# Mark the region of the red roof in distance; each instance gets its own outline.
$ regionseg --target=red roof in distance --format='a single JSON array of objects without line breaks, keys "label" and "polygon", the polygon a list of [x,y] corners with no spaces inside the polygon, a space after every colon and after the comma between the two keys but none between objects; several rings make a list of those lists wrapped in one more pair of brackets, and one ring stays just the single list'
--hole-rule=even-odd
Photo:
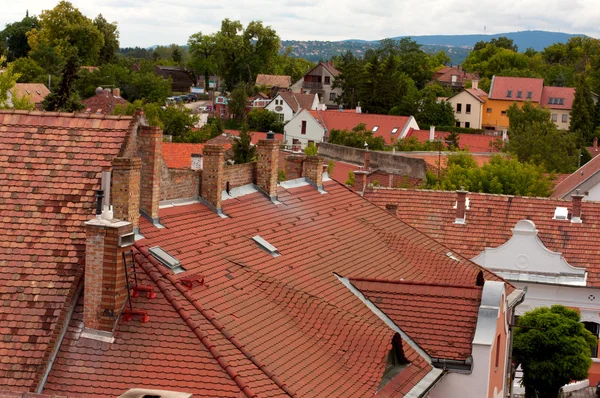
[{"label": "red roof in distance", "polygon": [[[543,89],[541,104],[544,107],[554,109],[561,109],[568,110],[572,109],[573,102],[575,94],[575,89],[568,87],[559,87],[545,86]],[[550,103],[550,98],[562,99],[562,103]]]},{"label": "red roof in distance", "polygon": [[[525,101],[540,102],[541,100],[543,88],[543,79],[539,78],[507,77],[503,76],[493,76],[489,96],[490,99],[498,100],[519,101]],[[511,91],[511,97],[507,96],[509,91]],[[531,92],[531,97],[527,97],[529,92]],[[519,99],[518,94],[520,90],[521,96]]]},{"label": "red roof in distance", "polygon": [[193,154],[198,154],[202,155],[203,153],[204,144],[176,143],[163,142],[162,145],[162,156],[168,168],[191,168],[191,159]]},{"label": "red roof in distance", "polygon": [[[459,134],[459,146],[462,150],[468,146],[469,152],[493,152],[493,148],[492,143],[502,137],[498,136],[494,136],[479,134]],[[410,130],[406,138],[415,137],[421,144],[430,140],[430,130]],[[448,132],[436,131],[434,134],[434,140],[440,139],[444,140],[451,134]]]}]

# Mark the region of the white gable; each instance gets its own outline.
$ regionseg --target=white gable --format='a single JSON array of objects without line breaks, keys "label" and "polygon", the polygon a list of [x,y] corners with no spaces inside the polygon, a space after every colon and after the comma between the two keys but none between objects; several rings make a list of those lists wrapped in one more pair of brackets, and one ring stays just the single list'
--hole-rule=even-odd
[{"label": "white gable", "polygon": [[531,220],[520,220],[512,230],[513,235],[506,243],[496,248],[486,248],[479,255],[471,260],[476,263],[495,272],[506,279],[511,281],[582,286],[586,285],[586,272],[584,268],[576,268],[567,263],[561,253],[553,252],[546,248],[538,236],[538,231]]}]

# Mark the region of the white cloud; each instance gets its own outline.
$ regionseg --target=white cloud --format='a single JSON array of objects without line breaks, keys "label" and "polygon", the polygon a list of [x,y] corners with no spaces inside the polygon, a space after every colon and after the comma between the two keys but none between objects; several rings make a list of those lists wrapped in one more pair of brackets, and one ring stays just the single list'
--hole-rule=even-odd
[{"label": "white cloud", "polygon": [[[352,38],[370,40],[406,35],[483,33],[485,25],[487,33],[499,33],[518,30],[535,29],[587,34],[596,37],[600,37],[600,27],[596,24],[600,17],[600,7],[596,7],[595,0],[506,0],[502,2],[489,0],[467,3],[462,0],[405,0],[401,2],[392,2],[388,0],[347,0],[343,2],[331,0],[285,0],[277,1],[257,0],[253,1],[233,0],[217,3],[174,0],[72,0],[73,4],[90,18],[102,13],[107,20],[118,22],[122,46],[149,46],[155,44],[186,43],[189,36],[198,31],[209,33],[219,30],[221,19],[241,20],[244,25],[253,20],[261,20],[275,29],[282,39],[315,40],[340,40]],[[45,0],[0,0],[0,27],[21,19],[27,10],[32,14],[39,14],[42,10],[53,7],[57,2]]]}]

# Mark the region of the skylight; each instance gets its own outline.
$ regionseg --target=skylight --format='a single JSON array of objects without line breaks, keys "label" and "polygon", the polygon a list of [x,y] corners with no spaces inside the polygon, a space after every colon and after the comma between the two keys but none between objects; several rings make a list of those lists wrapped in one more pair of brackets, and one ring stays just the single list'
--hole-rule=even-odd
[{"label": "skylight", "polygon": [[512,96],[512,90],[508,90],[507,93],[506,97],[509,98],[513,97]]},{"label": "skylight", "polygon": [[391,132],[393,134],[397,133],[398,129],[399,129],[398,127],[394,127]]},{"label": "skylight", "polygon": [[264,239],[258,235],[257,235],[252,238],[259,246],[262,249],[273,256],[273,257],[277,257],[281,255],[280,254],[277,249],[277,248],[272,245]]},{"label": "skylight", "polygon": [[518,98],[522,98],[522,91],[517,91],[517,93],[516,97]]},{"label": "skylight", "polygon": [[532,94],[534,94],[530,91],[527,92],[527,97],[528,99],[532,98]]},{"label": "skylight", "polygon": [[180,273],[185,271],[185,270],[177,259],[158,246],[155,246],[148,249],[149,252],[160,262],[168,268],[172,270],[175,274]]},{"label": "skylight", "polygon": [[553,219],[558,220],[567,220],[568,218],[568,208],[564,207],[556,207]]},{"label": "skylight", "polygon": [[372,130],[372,132],[376,132],[378,130],[379,126],[374,126]]}]

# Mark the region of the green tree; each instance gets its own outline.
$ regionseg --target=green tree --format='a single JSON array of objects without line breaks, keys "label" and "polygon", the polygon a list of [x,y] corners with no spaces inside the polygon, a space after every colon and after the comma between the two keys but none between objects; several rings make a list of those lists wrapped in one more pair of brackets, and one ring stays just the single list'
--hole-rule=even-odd
[{"label": "green tree", "polygon": [[183,56],[182,51],[177,47],[173,49],[171,56],[172,60],[178,65],[182,64]]},{"label": "green tree", "polygon": [[256,155],[256,147],[252,145],[251,140],[252,136],[248,131],[247,125],[243,124],[240,130],[239,139],[235,140],[232,146],[234,164],[248,163],[253,161]]},{"label": "green tree", "polygon": [[246,114],[245,110],[247,105],[247,100],[248,96],[246,87],[244,83],[239,83],[236,87],[231,93],[228,103],[229,113],[238,121],[246,119]]},{"label": "green tree", "polygon": [[7,59],[11,62],[19,58],[26,57],[30,50],[27,38],[27,32],[35,28],[39,28],[39,21],[35,16],[31,17],[27,13],[25,17],[20,21],[8,24],[6,26],[4,30],[0,31],[0,43],[5,43]]},{"label": "green tree", "polygon": [[[4,108],[8,107],[8,92],[13,88],[17,81],[20,76],[13,74],[11,68],[8,68],[4,73],[0,73],[0,108]],[[0,67],[6,62],[6,57],[0,55]]]},{"label": "green tree", "polygon": [[590,349],[596,346],[598,342],[597,337],[587,330],[581,322],[579,313],[560,305],[554,305],[549,308],[545,307],[537,308],[519,317],[518,324],[514,334],[513,351],[514,360],[523,368],[523,384],[525,388],[525,397],[530,398],[554,398],[559,396],[560,388],[572,380],[581,380],[587,378],[592,361],[590,357]]},{"label": "green tree", "polygon": [[160,117],[163,127],[163,134],[172,135],[174,142],[184,142],[186,135],[190,134],[199,121],[199,116],[190,112],[192,111],[181,104],[169,106],[160,112]]},{"label": "green tree", "polygon": [[340,130],[332,129],[329,134],[329,138],[328,142],[334,144],[358,148],[364,148],[364,144],[367,143],[369,150],[384,150],[386,145],[385,140],[381,137],[374,137],[372,132],[366,130],[366,125],[361,123],[355,127],[351,131],[345,130]]},{"label": "green tree", "polygon": [[14,72],[19,74],[20,76],[18,80],[19,83],[43,83],[47,81],[47,76],[43,68],[37,64],[34,60],[28,57],[23,57],[17,59],[11,63],[12,68]]},{"label": "green tree", "polygon": [[42,105],[44,110],[49,111],[55,111],[74,112],[83,109],[84,107],[80,100],[79,96],[74,89],[74,82],[77,78],[77,73],[79,69],[79,61],[76,55],[74,54],[68,57],[63,69],[62,75],[58,90],[47,95],[43,101]]},{"label": "green tree", "polygon": [[135,101],[124,106],[120,105],[116,105],[113,111],[113,115],[128,115],[130,116],[135,114],[136,110],[141,109],[143,110],[145,118],[150,126],[156,126],[164,129],[164,124],[161,118],[161,114],[162,110],[159,104],[153,103],[147,103],[140,100]]},{"label": "green tree", "polygon": [[422,143],[418,141],[417,137],[409,137],[402,139],[398,139],[394,145],[397,151],[436,151],[440,150],[444,151],[447,149],[444,147],[440,147],[440,143],[435,141],[430,141],[428,140]]},{"label": "green tree", "polygon": [[459,150],[460,149],[459,145],[460,135],[457,131],[452,131],[445,139],[448,150],[453,151]]},{"label": "green tree", "polygon": [[103,45],[100,49],[98,55],[98,64],[104,64],[114,62],[119,48],[119,36],[118,27],[116,22],[110,23],[100,14],[93,21],[94,26],[99,30],[103,38]]},{"label": "green tree", "polygon": [[248,125],[250,130],[263,132],[272,131],[278,133],[283,133],[283,124],[284,123],[280,122],[279,115],[274,112],[268,110],[263,108],[264,109],[253,109],[248,115]]},{"label": "green tree", "polygon": [[521,162],[532,162],[537,165],[544,165],[547,170],[562,173],[571,173],[577,165],[577,157],[579,153],[577,148],[575,136],[567,132],[559,130],[550,118],[550,113],[547,109],[539,108],[528,102],[520,108],[514,103],[507,111],[510,125],[508,133],[509,139],[506,149],[515,155]]},{"label": "green tree", "polygon": [[570,115],[570,131],[575,134],[576,134],[579,139],[579,145],[583,146],[591,144],[594,135],[595,115],[595,105],[594,105],[591,92],[585,78],[580,77],[576,88],[572,108]]},{"label": "green tree", "polygon": [[215,35],[204,35],[200,32],[191,35],[188,41],[189,50],[191,57],[190,61],[188,65],[191,70],[204,77],[205,87],[205,91],[209,92],[209,86],[210,76],[217,72],[217,64]]},{"label": "green tree", "polygon": [[68,1],[60,1],[52,10],[43,10],[39,18],[39,28],[35,28],[28,32],[28,43],[34,53],[40,50],[40,46],[55,47],[57,52],[61,57],[66,58],[75,52],[81,62],[87,65],[95,65],[98,60],[99,54],[104,45],[104,35],[92,21],[84,15]]}]

